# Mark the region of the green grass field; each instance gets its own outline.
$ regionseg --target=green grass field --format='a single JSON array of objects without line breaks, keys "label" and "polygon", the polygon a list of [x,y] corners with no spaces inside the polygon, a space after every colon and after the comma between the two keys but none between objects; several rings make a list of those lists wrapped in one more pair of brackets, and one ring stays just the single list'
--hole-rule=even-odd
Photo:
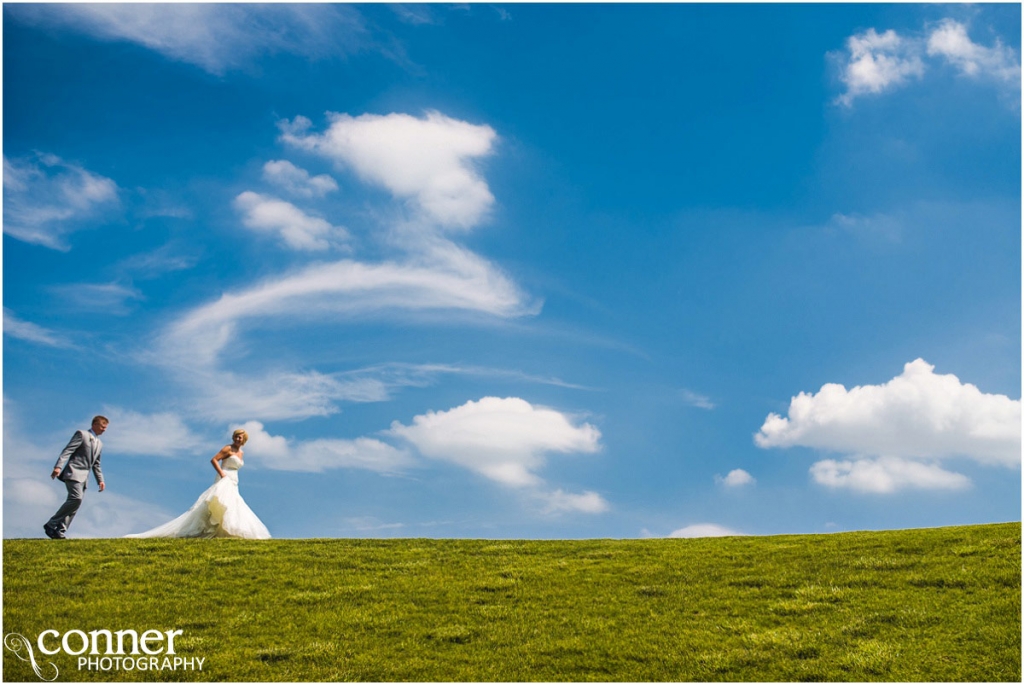
[{"label": "green grass field", "polygon": [[[510,541],[456,540],[68,540],[6,540],[3,545],[3,633],[21,633],[33,641],[42,630],[184,630],[176,642],[178,655],[205,658],[203,671],[79,671],[73,656],[43,657],[58,666],[61,680],[460,681],[849,681],[1021,681],[1021,527],[1020,523],[934,529],[821,535],[674,540]],[[4,680],[40,682],[28,664],[4,650]]]}]

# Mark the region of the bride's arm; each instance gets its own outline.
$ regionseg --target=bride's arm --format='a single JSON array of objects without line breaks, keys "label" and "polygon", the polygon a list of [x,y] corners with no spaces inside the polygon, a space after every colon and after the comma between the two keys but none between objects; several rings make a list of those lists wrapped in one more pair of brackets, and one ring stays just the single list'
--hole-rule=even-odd
[{"label": "bride's arm", "polygon": [[211,459],[211,463],[218,474],[220,478],[224,478],[225,474],[218,462],[226,458],[230,455],[230,446],[225,446]]}]

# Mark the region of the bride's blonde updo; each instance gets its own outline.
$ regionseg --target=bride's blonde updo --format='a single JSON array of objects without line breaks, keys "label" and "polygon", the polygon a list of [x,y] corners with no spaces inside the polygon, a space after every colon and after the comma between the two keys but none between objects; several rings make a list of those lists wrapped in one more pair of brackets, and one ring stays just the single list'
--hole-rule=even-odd
[{"label": "bride's blonde updo", "polygon": [[249,437],[247,433],[244,429],[238,429],[233,432],[232,437],[233,441],[236,437],[241,436],[242,440],[242,446],[247,442]]}]

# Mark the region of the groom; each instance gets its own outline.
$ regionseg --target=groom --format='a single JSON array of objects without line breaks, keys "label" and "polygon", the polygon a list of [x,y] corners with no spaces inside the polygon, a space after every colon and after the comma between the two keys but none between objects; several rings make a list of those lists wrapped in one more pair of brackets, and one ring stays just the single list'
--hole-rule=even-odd
[{"label": "groom", "polygon": [[51,479],[58,478],[65,483],[68,495],[65,502],[44,526],[44,531],[51,539],[64,539],[67,529],[81,505],[89,471],[93,471],[101,493],[105,488],[100,464],[102,445],[99,437],[106,429],[110,421],[104,416],[94,416],[90,431],[77,430],[60,455],[51,474]]}]

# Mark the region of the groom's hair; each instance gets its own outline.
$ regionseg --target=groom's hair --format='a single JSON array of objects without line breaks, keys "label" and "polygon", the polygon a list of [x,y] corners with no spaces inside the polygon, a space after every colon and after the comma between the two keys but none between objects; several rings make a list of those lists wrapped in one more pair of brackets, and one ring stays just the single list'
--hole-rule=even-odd
[{"label": "groom's hair", "polygon": [[98,415],[93,417],[91,425],[95,425],[97,422],[101,422],[105,424],[111,423],[107,417],[100,415]]}]

